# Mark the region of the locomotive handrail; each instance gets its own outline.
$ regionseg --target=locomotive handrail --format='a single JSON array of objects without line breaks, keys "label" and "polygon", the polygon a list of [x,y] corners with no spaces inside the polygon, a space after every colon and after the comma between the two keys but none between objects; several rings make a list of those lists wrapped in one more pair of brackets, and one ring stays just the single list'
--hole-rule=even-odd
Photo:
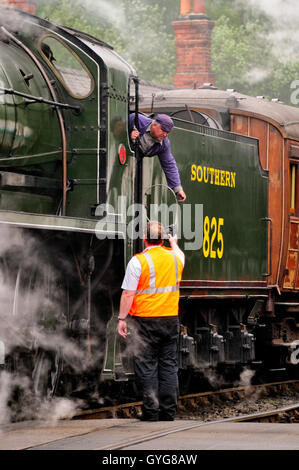
[{"label": "locomotive handrail", "polygon": [[[146,197],[150,194],[146,193],[153,188],[160,186],[160,187],[164,187],[172,193],[174,197],[175,203],[177,207],[177,209],[179,208],[177,198],[175,193],[172,188],[165,184],[154,184],[156,185],[149,186],[144,192],[144,196]],[[178,226],[178,211],[176,211],[174,224],[172,224],[166,227],[164,227],[164,231],[167,236],[170,232],[170,234],[173,235],[175,234]],[[146,217],[148,222],[150,220],[148,216],[148,214]],[[146,202],[144,205],[146,206]]]},{"label": "locomotive handrail", "polygon": [[[134,153],[136,161],[137,169],[136,167],[135,190],[135,204],[142,204],[142,198],[143,176],[143,161],[140,157],[139,150],[139,139],[136,139],[134,147]],[[135,85],[135,107],[134,114],[135,112],[135,117],[134,121],[136,129],[139,130],[139,81],[139,77],[131,77]],[[142,241],[137,238],[135,241],[135,252],[142,251]]]},{"label": "locomotive handrail", "polygon": [[271,272],[263,274],[266,277],[268,277],[272,275],[272,246],[273,228],[273,220],[270,218],[268,217],[266,217],[262,219],[263,221],[270,222],[270,261],[269,265],[270,271]]},{"label": "locomotive handrail", "polygon": [[258,142],[258,139],[254,137],[235,133],[233,132],[222,129],[214,128],[195,122],[191,122],[171,115],[171,117],[176,127],[176,124],[180,125],[188,125],[189,129],[192,125],[196,131],[209,136],[219,137],[236,142],[252,144],[254,141]]},{"label": "locomotive handrail", "polygon": [[57,106],[63,109],[73,109],[78,113],[82,112],[80,106],[76,105],[71,105],[64,103],[62,103],[45,99],[46,98],[38,97],[34,96],[20,92],[11,88],[6,88],[0,87],[0,91],[2,91],[6,94],[12,94],[18,96],[23,97],[29,100],[26,104],[30,104],[38,102],[39,103],[48,104],[53,106]]}]

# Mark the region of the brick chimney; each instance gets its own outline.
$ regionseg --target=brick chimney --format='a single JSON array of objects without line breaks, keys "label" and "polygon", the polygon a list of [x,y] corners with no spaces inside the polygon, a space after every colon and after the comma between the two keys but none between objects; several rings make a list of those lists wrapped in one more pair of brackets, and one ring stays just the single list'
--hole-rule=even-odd
[{"label": "brick chimney", "polygon": [[9,6],[16,9],[26,11],[32,14],[36,14],[36,6],[38,2],[38,0],[0,0],[0,6]]},{"label": "brick chimney", "polygon": [[176,36],[177,64],[177,69],[174,78],[174,85],[183,88],[191,88],[201,86],[205,83],[210,83],[214,84],[215,80],[211,68],[211,34],[214,26],[214,22],[210,21],[206,14],[204,0],[181,0],[180,11],[180,16],[178,20],[172,23]]}]

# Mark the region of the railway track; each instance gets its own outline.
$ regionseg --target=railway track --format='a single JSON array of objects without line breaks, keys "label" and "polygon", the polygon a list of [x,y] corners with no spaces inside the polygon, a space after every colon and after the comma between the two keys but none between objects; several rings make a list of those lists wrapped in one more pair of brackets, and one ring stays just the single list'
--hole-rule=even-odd
[{"label": "railway track", "polygon": [[272,422],[270,423],[277,422],[291,422],[295,423],[295,422],[299,423],[299,402],[292,405],[279,408],[268,411],[259,412],[246,415],[230,419],[234,422]]},{"label": "railway track", "polygon": [[196,428],[218,424],[224,424],[234,422],[278,422],[285,421],[288,415],[288,422],[299,422],[299,402],[292,405],[269,411],[268,412],[256,413],[235,417],[216,420],[205,422],[199,422],[188,425],[179,425],[175,428],[167,429],[168,430],[149,432],[137,437],[125,439],[114,445],[103,446],[94,450],[121,450],[147,442],[168,436],[172,434],[191,430]]},{"label": "railway track", "polygon": [[[280,382],[201,393],[180,397],[179,409],[191,409],[190,415],[178,415],[178,419],[172,422],[161,422],[145,423],[133,418],[143,403],[137,402],[94,410],[82,411],[72,418],[80,421],[71,423],[71,416],[65,416],[65,423],[60,421],[55,425],[42,422],[33,422],[17,423],[16,427],[8,427],[1,436],[0,448],[5,449],[25,449],[66,450],[85,449],[107,451],[141,449],[188,449],[189,441],[194,449],[210,449],[211,443],[210,436],[215,435],[215,445],[222,449],[226,444],[233,448],[259,448],[261,444],[265,448],[288,448],[297,449],[299,430],[298,425],[290,427],[292,423],[299,423],[299,380],[295,381]],[[247,405],[248,401],[254,402],[257,393],[266,397],[267,407],[254,413]],[[274,433],[276,437],[272,443],[274,424],[267,425],[254,423],[288,423],[284,426],[278,424]],[[221,416],[213,412],[213,407],[225,411]],[[123,417],[129,415],[129,419],[118,419],[109,421],[109,417]],[[259,442],[259,436],[266,434],[267,442]],[[227,406],[226,402],[233,402],[232,407]],[[83,419],[96,420],[83,423]],[[210,413],[204,413],[204,409],[209,409]],[[195,408],[199,413],[191,413]],[[233,401],[240,401],[237,405]],[[107,418],[102,421],[98,418]],[[229,413],[225,412],[228,407]]]},{"label": "railway track", "polygon": [[[292,381],[275,382],[259,385],[253,385],[241,387],[224,389],[220,390],[180,396],[178,402],[178,413],[183,412],[191,413],[215,404],[220,404],[226,402],[232,402],[244,399],[249,399],[257,395],[260,397],[267,397],[275,395],[281,395],[290,392],[299,392],[299,380],[290,380]],[[81,411],[75,414],[71,419],[98,419],[121,418],[135,418],[141,411],[142,401],[130,403]]]}]

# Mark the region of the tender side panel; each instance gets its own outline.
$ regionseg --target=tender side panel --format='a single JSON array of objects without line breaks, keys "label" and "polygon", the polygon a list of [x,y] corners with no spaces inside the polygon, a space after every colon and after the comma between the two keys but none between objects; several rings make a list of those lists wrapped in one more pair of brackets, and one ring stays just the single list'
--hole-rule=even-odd
[{"label": "tender side panel", "polygon": [[[184,281],[194,281],[194,285],[206,282],[247,282],[258,281],[262,283],[266,280],[265,274],[267,270],[267,224],[264,219],[267,215],[267,176],[260,166],[257,141],[243,138],[233,140],[232,134],[216,131],[206,135],[192,130],[195,126],[189,126],[189,130],[175,128],[171,135],[172,150],[177,162],[183,186],[187,196],[186,202],[178,207],[178,222],[181,222],[179,230],[182,238],[180,245],[186,254],[186,266],[184,272]],[[155,185],[161,180],[161,168],[157,159],[145,159],[145,175],[151,174],[151,179]]]},{"label": "tender side panel", "polygon": [[269,284],[277,284],[282,264],[282,251],[285,234],[284,230],[285,216],[285,197],[284,164],[284,144],[282,135],[276,127],[269,122],[259,118],[250,116],[233,115],[231,117],[231,130],[238,133],[251,136],[259,139],[259,147],[261,164],[264,169],[269,170],[269,200],[268,213],[273,222],[273,235],[272,242],[273,246],[272,267],[272,275],[269,279]]},{"label": "tender side panel", "polygon": [[268,169],[268,142],[269,128],[269,124],[259,119],[251,118],[250,121],[250,133],[249,135],[259,140],[259,152],[261,164],[262,168]]},{"label": "tender side panel", "polygon": [[284,178],[284,165],[283,140],[281,135],[277,129],[271,125],[269,131],[270,135],[269,146],[269,177],[270,181],[269,192],[269,216],[273,221],[273,246],[272,269],[272,276],[269,280],[270,283],[276,284],[278,279],[281,263],[282,249],[284,241],[284,222],[285,218],[284,203],[284,187],[285,183]]}]

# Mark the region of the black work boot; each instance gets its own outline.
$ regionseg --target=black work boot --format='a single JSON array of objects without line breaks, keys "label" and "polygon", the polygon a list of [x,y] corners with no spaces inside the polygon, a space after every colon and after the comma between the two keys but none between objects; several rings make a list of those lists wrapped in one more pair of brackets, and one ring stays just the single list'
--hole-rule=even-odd
[{"label": "black work boot", "polygon": [[156,414],[142,413],[138,413],[136,417],[138,419],[141,421],[158,421],[159,419],[158,415]]}]

